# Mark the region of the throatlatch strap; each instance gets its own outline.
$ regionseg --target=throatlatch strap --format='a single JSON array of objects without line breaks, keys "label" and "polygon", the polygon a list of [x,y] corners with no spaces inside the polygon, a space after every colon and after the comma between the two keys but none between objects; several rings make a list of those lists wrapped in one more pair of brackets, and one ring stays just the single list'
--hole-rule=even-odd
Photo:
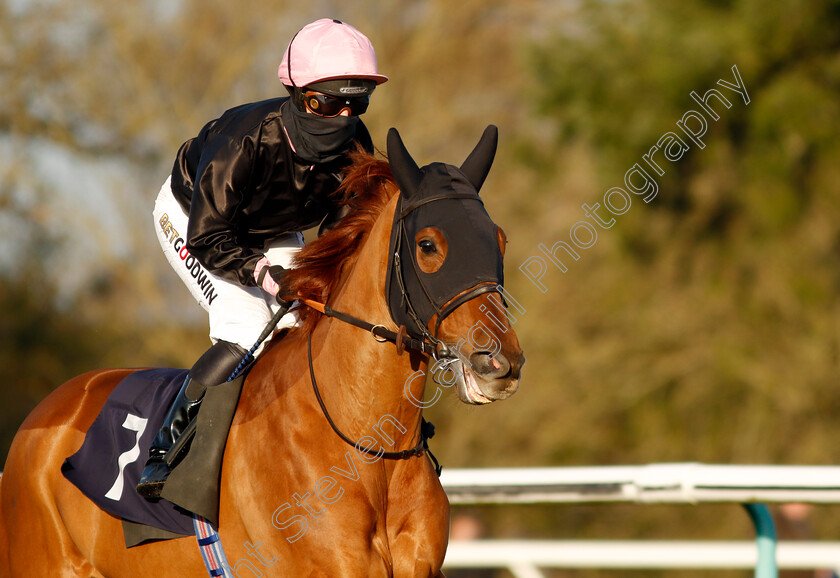
[{"label": "throatlatch strap", "polygon": [[211,577],[235,578],[233,572],[226,558],[219,535],[213,527],[207,520],[200,516],[193,514],[193,522],[200,551],[204,560],[207,571]]}]

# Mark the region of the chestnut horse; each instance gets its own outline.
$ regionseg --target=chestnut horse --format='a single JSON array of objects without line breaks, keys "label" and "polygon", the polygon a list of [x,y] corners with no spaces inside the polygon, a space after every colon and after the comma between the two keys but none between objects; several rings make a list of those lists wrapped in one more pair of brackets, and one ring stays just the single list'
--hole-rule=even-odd
[{"label": "chestnut horse", "polygon": [[[421,424],[426,369],[447,373],[462,402],[480,404],[509,397],[516,390],[524,357],[514,332],[500,309],[499,285],[486,279],[439,302],[440,285],[426,284],[431,299],[425,299],[407,278],[432,280],[458,252],[462,236],[501,264],[505,237],[485,213],[477,194],[495,154],[496,127],[489,127],[479,144],[461,168],[437,163],[418,169],[393,128],[388,136],[389,163],[358,152],[342,186],[343,200],[351,210],[338,226],[304,248],[290,277],[295,294],[378,326],[377,332],[397,332],[397,341],[436,351],[434,361],[421,351],[399,347],[340,319],[303,307],[304,324],[272,342],[247,377],[230,431],[222,468],[218,532],[235,576],[402,577],[440,576],[448,539],[449,505],[430,460],[420,451],[406,452],[403,459],[388,459],[359,449],[399,451],[422,447]],[[61,475],[61,462],[77,450],[108,395],[132,369],[98,370],[72,379],[49,395],[24,422],[12,445],[0,484],[0,576],[66,577],[207,576],[207,572],[193,537],[154,542],[126,549],[120,520],[102,511]],[[482,234],[472,232],[463,220],[464,235],[423,222],[413,238],[399,242],[392,237],[392,227],[410,233],[401,220],[411,209],[410,188],[416,205],[427,208],[448,203],[470,204],[469,214]],[[313,390],[313,378],[336,429],[359,443],[355,450],[333,430]],[[422,192],[438,184],[428,167],[442,169],[457,186]],[[391,319],[397,314],[421,320],[423,328],[408,326],[408,335]],[[396,303],[387,296],[388,277],[404,289]],[[394,264],[393,243],[413,258]],[[431,302],[436,314],[427,319],[422,312]]]}]

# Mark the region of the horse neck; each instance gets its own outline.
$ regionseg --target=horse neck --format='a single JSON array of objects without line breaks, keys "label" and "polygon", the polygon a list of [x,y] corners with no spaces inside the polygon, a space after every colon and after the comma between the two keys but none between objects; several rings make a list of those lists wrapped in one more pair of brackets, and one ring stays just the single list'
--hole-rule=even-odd
[{"label": "horse neck", "polygon": [[[356,435],[371,435],[371,428],[382,423],[391,423],[387,428],[388,436],[396,442],[392,449],[383,443],[386,449],[407,450],[417,442],[422,409],[406,396],[405,389],[407,383],[415,400],[422,400],[424,379],[418,371],[425,372],[427,361],[425,357],[408,351],[399,356],[393,343],[376,341],[371,334],[359,328],[334,319],[324,319],[318,326],[312,336],[313,365],[324,400],[334,417]],[[333,307],[374,324],[392,325],[385,305],[383,288],[366,287],[367,283],[353,283],[352,279],[333,301]]]},{"label": "horse neck", "polygon": [[[405,395],[408,386],[413,399],[422,400],[427,357],[414,352],[408,352],[398,355],[394,343],[376,341],[371,334],[359,328],[331,318],[325,318],[318,324],[312,338],[314,366],[317,375],[329,375],[331,379],[317,377],[328,407],[340,409],[342,423],[351,424],[354,432],[369,436],[371,427],[383,420],[392,422],[390,437],[395,440],[396,449],[408,449],[418,440],[422,409]],[[330,300],[333,308],[372,323],[395,329],[385,298],[385,283],[387,254],[392,218],[397,202],[396,195],[383,211],[360,250],[353,267],[349,270]],[[393,421],[397,422],[407,432],[402,436]],[[326,398],[334,400],[331,404]]]}]

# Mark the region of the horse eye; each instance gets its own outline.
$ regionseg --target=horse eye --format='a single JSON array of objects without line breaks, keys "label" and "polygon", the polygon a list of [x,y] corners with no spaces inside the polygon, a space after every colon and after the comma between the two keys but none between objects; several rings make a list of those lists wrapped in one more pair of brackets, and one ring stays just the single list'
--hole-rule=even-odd
[{"label": "horse eye", "polygon": [[421,250],[425,254],[429,254],[437,252],[437,248],[432,240],[424,239],[419,242],[418,244]]}]

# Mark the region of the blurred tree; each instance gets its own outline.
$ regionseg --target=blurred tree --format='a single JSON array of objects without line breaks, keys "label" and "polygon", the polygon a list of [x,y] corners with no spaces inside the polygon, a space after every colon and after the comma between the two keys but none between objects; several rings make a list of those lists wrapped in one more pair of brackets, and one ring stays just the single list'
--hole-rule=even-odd
[{"label": "blurred tree", "polygon": [[[837,163],[840,69],[837,2],[744,0],[527,2],[433,0],[290,3],[201,0],[78,1],[74,2],[7,2],[0,5],[0,325],[6,408],[19,409],[1,423],[9,434],[28,407],[68,377],[94,367],[129,365],[188,365],[207,344],[203,316],[158,253],[148,213],[179,145],[229,106],[284,94],[274,73],[286,44],[298,27],[320,16],[340,17],[363,30],[376,45],[381,69],[392,80],[378,90],[365,120],[380,147],[388,127],[397,125],[418,161],[460,161],[489,122],[501,126],[500,153],[481,196],[509,236],[507,286],[527,310],[515,327],[529,357],[521,393],[504,403],[472,410],[447,397],[429,412],[439,428],[433,446],[446,466],[640,463],[671,460],[789,463],[833,463],[838,403],[833,387],[840,357],[837,255],[840,245]],[[712,89],[718,79],[729,80],[736,64],[752,101],[737,101],[709,126],[705,146],[668,165],[652,203],[636,202],[565,275],[550,269],[544,295],[516,269],[538,246],[567,238],[570,226],[584,217],[580,204],[597,202],[687,110],[699,108],[688,94]],[[626,537],[647,531],[713,537],[727,532],[717,509],[686,522],[677,514],[633,508],[615,511],[606,523],[592,512],[496,513],[494,534],[570,532]],[[70,166],[84,171],[100,162],[118,161],[117,175],[93,183],[117,203],[107,216],[119,223],[117,235],[103,227],[80,197],[68,205],[60,199],[79,193],[41,163],[50,147],[61,148]],[[62,265],[86,269],[82,285],[66,296]],[[38,366],[25,377],[17,372],[23,363]]]},{"label": "blurred tree", "polygon": [[[437,442],[441,463],[462,466],[615,464],[678,461],[736,463],[835,464],[836,416],[840,407],[834,388],[840,365],[840,266],[840,202],[837,128],[840,124],[840,43],[836,34],[840,16],[836,1],[763,3],[751,0],[671,2],[652,0],[566,3],[562,17],[531,24],[537,33],[529,52],[532,78],[524,82],[522,105],[535,115],[514,143],[519,166],[505,172],[506,193],[517,200],[506,215],[514,241],[508,251],[507,283],[528,311],[516,326],[528,357],[521,391],[509,401],[467,412],[455,402],[442,401],[429,412],[440,432],[458,431],[456,443]],[[703,150],[693,144],[683,159],[666,165],[656,198],[648,204],[634,195],[632,208],[610,230],[599,230],[598,242],[563,274],[549,264],[543,295],[516,268],[543,244],[569,239],[569,227],[586,217],[580,205],[598,203],[609,188],[623,185],[624,174],[689,110],[701,110],[689,93],[703,94],[713,87],[730,97],[731,108],[717,107],[721,119],[710,122]],[[687,519],[682,509],[611,509],[606,527],[603,510],[495,513],[486,520],[493,534],[550,536],[567,527],[572,536],[734,537],[749,531],[738,508],[697,510]],[[732,65],[737,65],[751,103],[716,84],[719,78],[733,83]],[[822,536],[836,535],[839,526],[829,513],[814,524]],[[574,576],[611,576],[594,570]]]},{"label": "blurred tree", "polygon": [[[576,18],[533,52],[534,72],[543,87],[542,112],[561,128],[555,153],[582,146],[592,160],[594,189],[587,194],[590,203],[612,186],[622,185],[623,175],[688,110],[700,108],[688,95],[716,88],[731,98],[732,108],[717,107],[721,120],[709,120],[704,150],[694,145],[682,160],[666,164],[657,198],[647,205],[637,196],[628,214],[617,217],[618,227],[601,233],[619,242],[605,247],[597,266],[596,279],[568,278],[568,284],[587,283],[585,302],[583,318],[570,311],[578,349],[589,358],[605,355],[601,370],[581,372],[587,389],[601,392],[593,410],[609,418],[611,443],[599,436],[602,460],[701,459],[732,461],[832,462],[836,457],[829,444],[837,405],[832,390],[839,363],[837,330],[840,232],[836,128],[840,123],[840,106],[836,97],[840,84],[840,41],[833,32],[840,23],[838,4],[826,1],[766,3],[750,0],[673,3],[649,0],[618,3],[584,2]],[[738,95],[715,84],[718,79],[734,82],[731,66],[736,64],[751,99],[747,106]],[[563,333],[545,333],[555,348],[566,349]],[[579,210],[563,219],[570,224],[583,217]],[[543,307],[558,303],[557,293],[548,295]],[[719,419],[726,412],[733,412],[740,419]],[[562,365],[588,362],[565,358]]]},{"label": "blurred tree", "polygon": [[0,376],[4,385],[0,392],[0,452],[4,460],[13,436],[26,414],[57,385],[74,374],[92,368],[96,354],[96,346],[90,336],[99,329],[77,319],[72,311],[59,311],[55,304],[55,280],[48,275],[44,264],[59,240],[38,225],[37,206],[17,201],[8,184],[10,175],[5,175],[0,193],[0,205],[3,211],[3,226],[19,222],[30,223],[27,231],[15,228],[27,237],[15,248],[19,255],[14,267],[5,266],[0,274]]}]

